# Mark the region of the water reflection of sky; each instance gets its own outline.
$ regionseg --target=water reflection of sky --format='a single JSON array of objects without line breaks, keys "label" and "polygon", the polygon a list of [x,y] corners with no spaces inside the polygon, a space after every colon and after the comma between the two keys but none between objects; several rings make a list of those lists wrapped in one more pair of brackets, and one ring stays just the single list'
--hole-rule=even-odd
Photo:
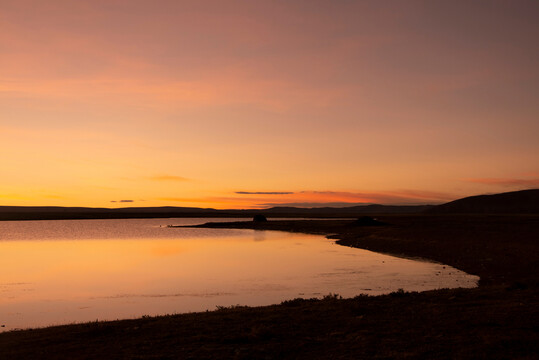
[{"label": "water reflection of sky", "polygon": [[[443,287],[472,287],[477,279],[448,266],[397,258],[362,250],[339,246],[324,237],[294,233],[242,230],[167,228],[159,225],[170,223],[170,219],[13,222],[0,223],[1,229],[11,237],[0,241],[0,262],[4,270],[0,274],[0,324],[7,326],[3,329],[74,322],[135,317],[143,315],[198,311],[236,304],[263,305],[297,297],[315,297],[335,292],[349,298],[361,293],[378,294],[394,291],[400,288],[417,291]],[[112,228],[118,238],[109,237]]]}]

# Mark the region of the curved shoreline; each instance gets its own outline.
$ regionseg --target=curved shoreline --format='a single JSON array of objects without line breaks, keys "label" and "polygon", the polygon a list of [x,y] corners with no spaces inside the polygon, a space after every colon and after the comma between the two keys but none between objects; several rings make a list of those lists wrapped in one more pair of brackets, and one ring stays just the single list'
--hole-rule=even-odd
[{"label": "curved shoreline", "polygon": [[209,224],[204,226],[292,231],[328,235],[339,238],[338,244],[393,254],[424,258],[444,263],[481,277],[480,287],[471,289],[436,290],[420,293],[397,293],[373,297],[361,296],[351,299],[327,298],[323,300],[290,300],[278,305],[256,308],[230,308],[210,312],[62,326],[4,333],[0,334],[0,351],[9,358],[159,358],[191,357],[196,358],[361,358],[367,357],[494,358],[534,357],[539,353],[539,294],[536,267],[539,263],[538,240],[539,216],[383,216],[383,220],[392,225],[380,227],[351,226],[350,222],[331,220],[280,221]]},{"label": "curved shoreline", "polygon": [[473,215],[469,216],[461,215],[388,215],[378,217],[389,225],[385,226],[354,226],[352,220],[284,220],[263,222],[259,223],[250,221],[214,223],[211,222],[194,227],[266,230],[272,230],[324,235],[335,240],[339,244],[407,258],[415,258],[447,264],[471,274],[480,276],[482,285],[494,284],[507,285],[515,281],[537,283],[533,265],[539,264],[539,255],[534,251],[539,247],[535,239],[539,233],[539,215]]}]

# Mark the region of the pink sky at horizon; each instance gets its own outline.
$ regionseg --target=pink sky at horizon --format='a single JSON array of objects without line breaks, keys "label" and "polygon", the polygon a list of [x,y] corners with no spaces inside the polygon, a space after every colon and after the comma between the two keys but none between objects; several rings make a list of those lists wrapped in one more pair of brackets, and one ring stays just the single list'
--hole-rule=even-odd
[{"label": "pink sky at horizon", "polygon": [[64,1],[0,0],[0,205],[125,206],[120,200],[133,200],[132,206],[189,206],[222,208],[261,207],[283,204],[349,204],[364,203],[407,204],[440,203],[471,195],[539,187],[539,4],[534,1],[469,1],[465,2],[395,1],[167,1]]}]

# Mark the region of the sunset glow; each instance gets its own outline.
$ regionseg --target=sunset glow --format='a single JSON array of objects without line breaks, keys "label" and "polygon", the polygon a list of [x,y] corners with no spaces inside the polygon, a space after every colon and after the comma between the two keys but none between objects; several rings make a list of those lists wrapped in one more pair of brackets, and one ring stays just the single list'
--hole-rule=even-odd
[{"label": "sunset glow", "polygon": [[134,206],[187,206],[221,208],[260,208],[283,205],[302,206],[341,206],[363,204],[438,204],[465,196],[539,187],[539,4],[535,1],[482,2],[376,1],[128,1],[0,0],[0,205],[35,205],[115,207]]}]

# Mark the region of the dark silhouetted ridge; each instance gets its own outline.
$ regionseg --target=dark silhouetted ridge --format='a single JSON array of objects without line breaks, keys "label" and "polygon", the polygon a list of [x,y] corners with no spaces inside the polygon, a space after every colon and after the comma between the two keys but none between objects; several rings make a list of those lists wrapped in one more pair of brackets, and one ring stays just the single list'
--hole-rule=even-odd
[{"label": "dark silhouetted ridge", "polygon": [[485,195],[473,196],[460,199],[428,209],[426,212],[432,214],[539,214],[539,189],[524,190],[490,195]]},{"label": "dark silhouetted ridge", "polygon": [[0,206],[0,220],[49,220],[72,219],[110,219],[133,218],[164,218],[187,217],[253,217],[259,214],[275,218],[292,218],[296,217],[309,218],[356,218],[363,215],[384,214],[403,214],[420,213],[432,207],[431,205],[406,206],[373,204],[369,205],[346,207],[329,207],[307,208],[280,206],[267,209],[254,209],[240,210],[236,209],[220,210],[209,208],[179,207],[142,207],[108,208],[70,207],[16,206]]},{"label": "dark silhouetted ridge", "polygon": [[284,206],[274,207],[264,210],[264,213],[273,215],[290,214],[295,214],[299,216],[311,216],[320,215],[327,216],[329,215],[345,217],[356,217],[362,214],[394,214],[421,213],[433,207],[433,205],[388,205],[373,204],[369,205],[363,205],[347,207],[319,207],[311,208],[289,207]]}]

